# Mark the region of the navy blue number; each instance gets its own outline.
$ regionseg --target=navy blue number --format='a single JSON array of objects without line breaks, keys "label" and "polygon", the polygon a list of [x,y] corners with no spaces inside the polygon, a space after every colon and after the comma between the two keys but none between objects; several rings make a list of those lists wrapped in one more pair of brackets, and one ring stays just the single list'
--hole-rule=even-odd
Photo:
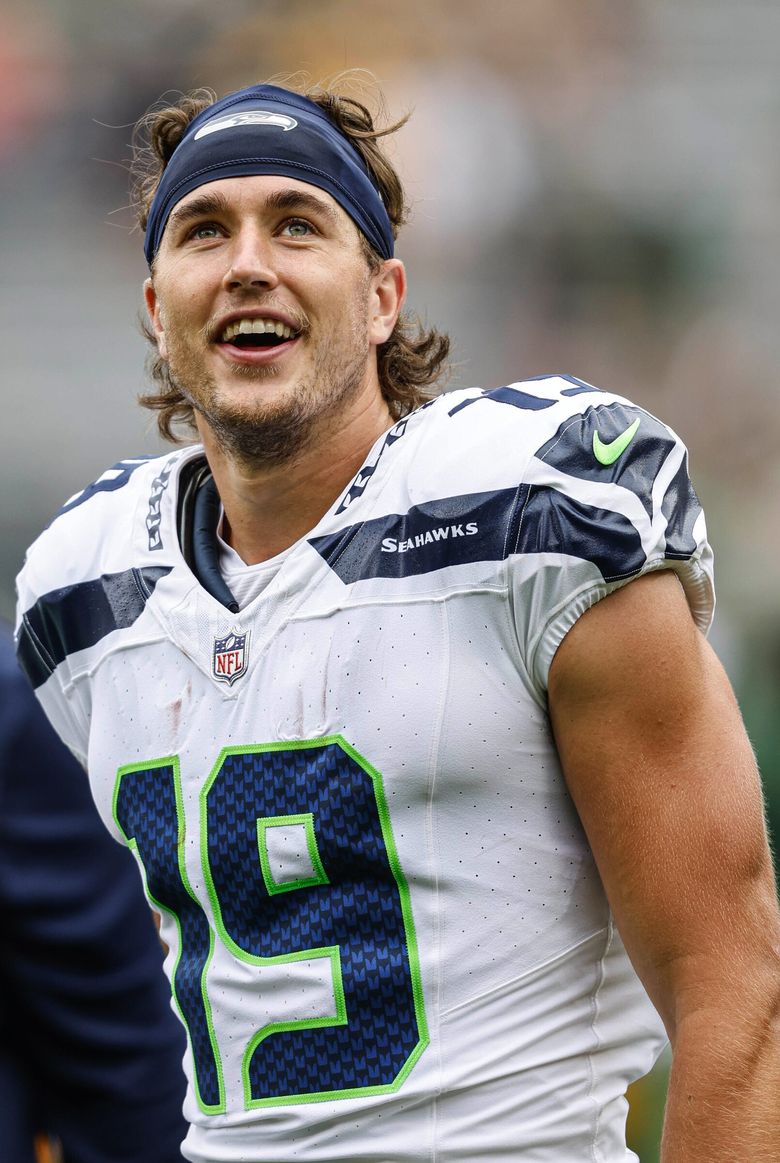
[{"label": "navy blue number", "polygon": [[[339,736],[307,742],[224,749],[201,795],[202,861],[219,939],[238,960],[261,966],[274,964],[288,974],[294,997],[299,962],[326,958],[332,979],[334,1003],[328,1015],[301,1017],[292,1004],[289,1018],[258,1029],[246,1048],[242,1080],[245,1108],[392,1091],[401,1085],[428,1042],[415,937],[407,886],[397,858],[380,775]],[[174,974],[174,992],[190,1034],[201,1104],[213,1111],[222,1109],[223,1091],[218,1052],[205,985],[214,936],[190,889],[182,860],[177,772],[169,759],[148,770],[123,769],[118,787],[116,817],[126,836],[134,839],[146,871],[150,895],[177,917],[181,932],[181,953]],[[300,837],[308,872],[275,882],[264,839],[277,825]]]},{"label": "navy blue number", "polygon": [[204,970],[210,958],[214,940],[206,916],[190,888],[183,861],[183,820],[180,808],[178,761],[170,758],[149,767],[120,769],[115,800],[115,817],[129,845],[137,849],[144,869],[149,896],[154,904],[172,914],[177,922],[180,935],[178,957],[172,976],[173,995],[189,1036],[195,1070],[195,1082],[199,1106],[208,1113],[224,1110],[224,1095],[220,1065],[205,986]]},{"label": "navy blue number", "polygon": [[124,460],[119,462],[104,472],[100,478],[69,499],[58,513],[57,517],[84,503],[97,493],[117,491],[125,486],[136,469],[153,457],[143,456],[136,458]]},{"label": "navy blue number", "polygon": [[[226,750],[204,792],[208,842],[207,854],[223,941],[252,958],[289,961],[294,976],[295,962],[308,953],[323,955],[335,949],[334,983],[336,1020],[299,1021],[257,1032],[245,1061],[245,1105],[263,1105],[295,1096],[298,1101],[399,1086],[424,1046],[425,1033],[407,888],[396,858],[379,775],[340,739],[305,744]],[[269,893],[258,856],[258,820],[297,818],[311,816],[323,876],[283,893]]]}]

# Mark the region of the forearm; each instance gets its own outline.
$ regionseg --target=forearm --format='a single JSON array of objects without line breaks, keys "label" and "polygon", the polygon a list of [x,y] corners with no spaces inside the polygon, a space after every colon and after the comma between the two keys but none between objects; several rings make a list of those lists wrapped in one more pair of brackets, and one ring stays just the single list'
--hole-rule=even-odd
[{"label": "forearm", "polygon": [[679,1029],[675,1042],[664,1127],[661,1163],[776,1163],[780,1156],[780,1019],[777,981],[752,1014],[739,1013],[740,999],[735,997],[718,1011],[705,1010],[688,1019]]}]

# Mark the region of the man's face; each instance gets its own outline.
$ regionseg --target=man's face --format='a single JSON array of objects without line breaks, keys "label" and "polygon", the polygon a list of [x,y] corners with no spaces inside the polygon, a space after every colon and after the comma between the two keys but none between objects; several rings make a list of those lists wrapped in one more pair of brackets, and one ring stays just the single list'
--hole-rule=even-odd
[{"label": "man's face", "polygon": [[321,421],[336,422],[364,392],[380,392],[376,374],[376,346],[389,338],[403,298],[403,268],[396,260],[386,261],[377,273],[370,270],[355,224],[329,194],[302,182],[274,175],[223,179],[194,189],[172,210],[145,294],[161,356],[168,362],[171,376],[193,405],[199,429],[206,425],[224,447],[246,462],[288,459],[321,432]]}]

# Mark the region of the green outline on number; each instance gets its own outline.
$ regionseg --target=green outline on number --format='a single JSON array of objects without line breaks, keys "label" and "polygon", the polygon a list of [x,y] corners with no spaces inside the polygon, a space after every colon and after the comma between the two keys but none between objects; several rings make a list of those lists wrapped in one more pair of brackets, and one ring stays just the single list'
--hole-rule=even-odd
[{"label": "green outline on number", "polygon": [[[315,834],[313,813],[300,813],[302,814],[258,818],[257,823],[258,845],[259,857],[266,889],[270,896],[301,888],[330,884],[329,880],[321,863]],[[279,883],[274,880],[267,848],[266,834],[269,828],[296,825],[304,826],[308,852],[314,872],[313,876],[283,883]]]},{"label": "green outline on number", "polygon": [[[191,887],[184,862],[184,851],[186,831],[181,784],[179,756],[170,756],[137,764],[124,765],[118,768],[112,801],[112,813],[114,820],[128,847],[136,854],[141,870],[147,897],[155,907],[172,917],[176,925],[178,935],[176,959],[170,977],[172,997],[188,1039],[196,1099],[200,1110],[206,1114],[224,1113],[226,1109],[224,1080],[221,1060],[207,988],[207,975],[214,951],[214,933],[201,904]],[[220,1098],[218,1104],[209,1105],[202,1100],[197,1073],[197,1062],[193,1050],[190,1032],[176,993],[174,982],[182,951],[181,923],[177,914],[157,900],[149,890],[145,867],[138,851],[137,840],[127,836],[118,818],[117,805],[122,778],[128,774],[151,770],[160,767],[172,768],[177,819],[177,850],[179,873],[184,888],[205,917],[209,933],[209,950],[201,974],[201,992],[209,1037],[214,1057]]]},{"label": "green outline on number", "polygon": [[[245,1109],[353,1098],[394,1093],[400,1088],[430,1042],[424,1003],[419,956],[408,885],[398,859],[381,774],[340,735],[336,734],[310,740],[223,747],[200,795],[201,855],[205,882],[220,939],[238,959],[252,965],[281,964],[326,957],[331,959],[336,1010],[336,1018],[304,1019],[281,1023],[273,1023],[259,1031],[249,1042],[242,1059],[242,1075]],[[207,796],[228,756],[321,748],[336,744],[365,771],[372,781],[379,819],[390,868],[399,891],[419,1040],[392,1084],[304,1094],[281,1095],[271,1098],[252,1100],[248,1067],[253,1053],[260,1042],[273,1033],[348,1024],[342,977],[339,945],[266,958],[247,953],[234,942],[225,929],[208,860],[208,835]]]},{"label": "green outline on number", "polygon": [[430,1042],[424,1003],[421,968],[408,884],[401,867],[396,848],[381,773],[375,768],[340,735],[327,737],[327,742],[337,743],[372,779],[381,827],[391,871],[398,887],[407,944],[407,955],[409,963],[419,1040],[393,1083],[388,1086],[361,1088],[348,1092],[337,1092],[333,1096],[325,1095],[321,1097],[356,1097],[362,1095],[393,1093],[399,1089]]}]

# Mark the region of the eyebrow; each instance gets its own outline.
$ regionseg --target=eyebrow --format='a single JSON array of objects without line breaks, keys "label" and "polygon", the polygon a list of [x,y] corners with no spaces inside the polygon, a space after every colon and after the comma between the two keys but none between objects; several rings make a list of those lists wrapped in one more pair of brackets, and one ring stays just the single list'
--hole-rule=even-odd
[{"label": "eyebrow", "polygon": [[226,213],[228,209],[227,199],[221,193],[213,192],[202,194],[188,202],[176,206],[169,215],[168,226],[176,229],[196,218],[212,215],[217,215]]},{"label": "eyebrow", "polygon": [[333,223],[337,222],[338,216],[333,207],[323,199],[305,191],[290,188],[280,190],[270,194],[266,201],[267,208],[279,211],[305,210],[322,215]]},{"label": "eyebrow", "polygon": [[[305,191],[289,188],[276,191],[268,195],[264,208],[277,211],[306,211],[318,214],[335,225],[339,219],[336,211],[323,199]],[[225,214],[229,212],[229,204],[224,195],[218,192],[206,192],[187,202],[179,205],[172,210],[168,220],[168,226],[176,230],[193,220],[206,216]]]}]

